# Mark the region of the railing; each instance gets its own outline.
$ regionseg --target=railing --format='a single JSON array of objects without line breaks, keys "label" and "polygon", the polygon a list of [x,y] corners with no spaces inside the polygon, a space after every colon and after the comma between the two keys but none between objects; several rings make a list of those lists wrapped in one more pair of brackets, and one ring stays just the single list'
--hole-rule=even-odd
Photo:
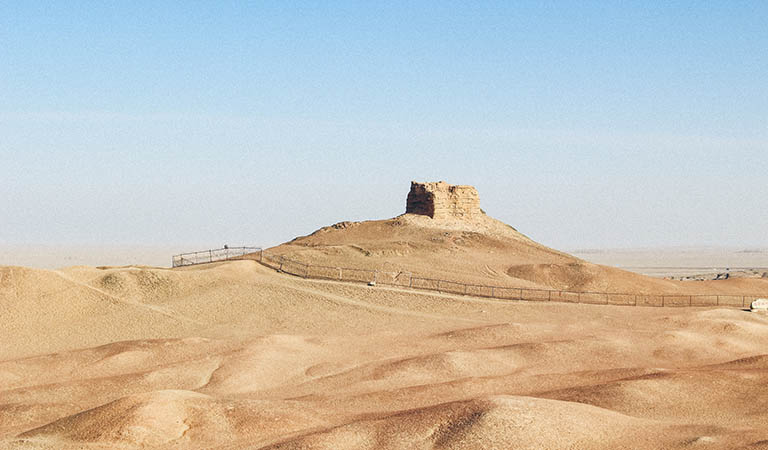
[{"label": "railing", "polygon": [[226,247],[224,248],[207,250],[176,255],[172,256],[172,267],[177,267],[216,262],[219,261],[243,259],[244,255],[259,254],[263,251],[260,247]]},{"label": "railing", "polygon": [[404,271],[399,272],[309,264],[265,252],[259,247],[233,247],[188,253],[173,256],[173,267],[201,264],[227,260],[252,259],[266,266],[287,274],[309,279],[318,279],[386,285],[445,293],[509,300],[595,304],[629,306],[653,306],[664,307],[719,306],[744,308],[756,299],[767,295],[668,294],[642,294],[591,292],[522,288],[504,286],[464,283],[455,281],[415,276],[410,272]]},{"label": "railing", "polygon": [[507,300],[577,303],[628,306],[687,307],[694,306],[703,307],[707,306],[746,307],[754,300],[767,295],[665,294],[639,294],[569,291],[546,289],[517,288],[504,286],[464,283],[455,281],[414,276],[412,273],[404,271],[399,272],[307,264],[278,255],[273,255],[266,252],[260,252],[256,260],[262,264],[287,274],[310,279],[319,279],[387,285],[446,293]]}]

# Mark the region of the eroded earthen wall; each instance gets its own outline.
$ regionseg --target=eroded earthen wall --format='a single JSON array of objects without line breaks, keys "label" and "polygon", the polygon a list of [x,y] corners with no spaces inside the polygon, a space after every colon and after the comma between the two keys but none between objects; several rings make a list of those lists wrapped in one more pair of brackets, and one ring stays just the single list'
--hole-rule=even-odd
[{"label": "eroded earthen wall", "polygon": [[482,214],[479,203],[479,196],[475,187],[463,185],[451,185],[442,181],[428,183],[412,182],[410,191],[407,198],[406,213],[425,215],[436,219],[451,218],[472,218]]}]

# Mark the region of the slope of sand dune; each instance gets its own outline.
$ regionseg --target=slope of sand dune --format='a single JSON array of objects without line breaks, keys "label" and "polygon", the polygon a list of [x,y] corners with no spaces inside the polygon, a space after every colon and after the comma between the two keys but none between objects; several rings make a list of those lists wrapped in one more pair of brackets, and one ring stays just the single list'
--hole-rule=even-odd
[{"label": "slope of sand dune", "polygon": [[768,382],[768,316],[735,309],[630,307],[502,301],[334,282],[306,280],[278,273],[253,261],[235,261],[178,269],[75,267],[57,271],[1,267],[0,305],[4,326],[0,328],[0,448],[319,448],[765,448],[768,441],[768,399],[764,387]]},{"label": "slope of sand dune", "polygon": [[360,420],[324,431],[309,434],[267,448],[274,449],[309,449],[314,448],[359,449],[395,448],[408,449],[452,448],[459,449],[500,448],[538,449],[547,446],[551,448],[587,448],[595,446],[632,448],[642,444],[652,444],[644,435],[661,431],[667,428],[662,424],[631,417],[583,404],[552,401],[536,398],[512,396],[489,396],[401,412],[382,418]]},{"label": "slope of sand dune", "polygon": [[594,264],[535,242],[508,225],[489,216],[481,209],[478,192],[472,186],[454,186],[443,182],[431,183],[412,182],[406,202],[406,213],[391,219],[337,223],[268,250],[270,254],[307,264],[384,271],[395,273],[411,273],[417,276],[464,283],[535,289],[549,289],[573,291],[643,294],[755,294],[767,294],[765,280],[742,278],[738,279],[685,282],[653,278],[611,267]]},{"label": "slope of sand dune", "polygon": [[767,294],[765,280],[750,279],[686,282],[653,278],[611,267],[591,263],[536,243],[507,225],[483,214],[471,219],[437,219],[415,214],[405,214],[391,219],[357,222],[344,222],[327,227],[268,250],[272,254],[311,264],[399,272],[408,272],[424,277],[461,282],[516,287],[599,292],[665,294]]},{"label": "slope of sand dune", "polygon": [[[768,315],[732,308],[667,308],[505,301],[389,287],[300,279],[246,260],[172,269],[141,267],[106,268],[72,267],[58,271],[0,266],[0,448],[109,449],[113,448],[340,449],[679,448],[768,448]],[[412,272],[447,279],[513,286],[623,292],[768,293],[768,280],[750,279],[688,283],[657,279],[589,263],[541,245],[482,213],[473,187],[414,183],[407,207],[432,215],[406,214],[390,220],[337,224],[270,250],[309,263]]]}]

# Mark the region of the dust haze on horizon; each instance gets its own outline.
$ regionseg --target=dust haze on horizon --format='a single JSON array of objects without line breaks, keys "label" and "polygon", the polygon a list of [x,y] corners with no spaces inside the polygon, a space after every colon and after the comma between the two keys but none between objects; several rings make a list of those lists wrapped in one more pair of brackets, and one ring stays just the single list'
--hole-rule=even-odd
[{"label": "dust haze on horizon", "polygon": [[700,246],[767,249],[768,91],[763,75],[768,72],[768,4],[757,2],[712,6],[647,2],[640,5],[505,3],[471,5],[431,2],[360,5],[338,2],[290,7],[268,1],[260,5],[44,5],[0,5],[0,173],[0,244],[189,246],[231,244],[274,245],[338,221],[388,218],[402,213],[409,181],[443,181],[477,186],[483,210],[542,244],[564,249]]}]

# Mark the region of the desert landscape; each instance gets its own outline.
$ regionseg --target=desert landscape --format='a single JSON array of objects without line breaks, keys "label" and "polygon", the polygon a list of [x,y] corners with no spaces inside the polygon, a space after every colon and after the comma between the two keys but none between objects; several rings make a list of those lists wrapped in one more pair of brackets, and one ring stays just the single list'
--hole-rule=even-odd
[{"label": "desert landscape", "polygon": [[[173,268],[142,266],[39,269],[16,266],[0,266],[0,447],[19,449],[206,448],[229,449],[505,449],[768,448],[768,315],[735,306],[681,307],[627,306],[488,298],[395,286],[303,278],[273,269],[253,254],[243,259]],[[463,282],[532,289],[631,293],[641,295],[768,296],[768,279],[752,276],[700,281],[683,281],[647,276],[593,263],[539,244],[481,211],[478,192],[470,186],[413,182],[407,198],[405,214],[386,220],[338,223],[264,252],[311,264],[418,274]]]},{"label": "desert landscape", "polygon": [[768,449],[768,82],[768,1],[731,2],[351,1],[266,1],[0,2],[0,450],[271,450]]}]

